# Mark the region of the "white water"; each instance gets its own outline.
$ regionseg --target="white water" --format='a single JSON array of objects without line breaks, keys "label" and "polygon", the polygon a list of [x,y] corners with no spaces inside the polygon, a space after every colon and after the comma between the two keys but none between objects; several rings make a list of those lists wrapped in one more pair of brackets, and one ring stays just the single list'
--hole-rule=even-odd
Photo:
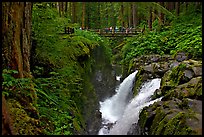
[{"label": "white water", "polygon": [[120,76],[116,76],[116,80],[119,81],[120,81],[120,80],[122,76],[123,75],[118,75]]},{"label": "white water", "polygon": [[117,93],[113,96],[107,99],[103,102],[100,102],[100,107],[101,105],[100,112],[102,112],[102,118],[109,121],[109,123],[113,123],[121,117],[125,108],[127,100],[126,99],[129,93],[132,89],[133,84],[135,75],[136,75],[137,71],[135,71],[126,78],[119,86],[116,90]]},{"label": "white water", "polygon": [[[154,91],[160,87],[160,83],[161,79],[157,78],[144,83],[140,90],[138,95],[136,96],[128,102],[127,98],[129,93],[133,92],[132,91],[133,84],[137,71],[128,76],[120,85],[118,89],[115,89],[119,91],[113,96],[105,100],[104,102],[100,102],[100,112],[102,113],[103,125],[98,134],[101,135],[109,135],[107,134],[114,135],[127,135],[128,132],[132,124],[137,123],[139,118],[139,114],[142,109],[143,108],[150,105],[157,101],[161,100],[161,98],[151,101],[151,97],[154,93]],[[111,123],[112,127],[109,127]]]}]

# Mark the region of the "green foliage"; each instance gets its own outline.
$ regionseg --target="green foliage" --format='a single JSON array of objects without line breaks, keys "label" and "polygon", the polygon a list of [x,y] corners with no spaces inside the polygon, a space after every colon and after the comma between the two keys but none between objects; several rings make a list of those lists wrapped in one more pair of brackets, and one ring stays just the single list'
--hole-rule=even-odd
[{"label": "green foliage", "polygon": [[[140,34],[134,37],[126,39],[125,44],[122,49],[122,54],[123,58],[122,63],[126,64],[128,62],[135,57],[142,55],[149,54],[161,54],[159,55],[168,54],[175,54],[179,51],[182,51],[187,53],[193,57],[194,58],[201,58],[202,56],[202,37],[201,14],[199,13],[198,12],[195,16],[195,12],[192,13],[187,15],[185,15],[181,16],[173,21],[171,26],[164,26],[154,31],[142,34]],[[153,27],[157,28],[158,25],[157,20],[153,23]],[[195,20],[195,23],[191,22]]]},{"label": "green foliage", "polygon": [[[78,30],[76,24],[68,24],[68,19],[59,17],[56,9],[45,6],[43,8],[38,6],[34,4],[33,17],[33,38],[36,43],[35,48],[36,46],[35,52],[36,56],[34,58],[35,62],[35,68],[33,68],[33,74],[39,76],[34,79],[34,85],[37,92],[38,98],[37,108],[39,109],[41,124],[44,128],[45,134],[58,135],[70,135],[76,133],[83,133],[83,129],[85,129],[85,121],[84,116],[82,116],[84,109],[85,111],[88,105],[89,110],[94,108],[90,107],[96,103],[94,103],[87,99],[90,97],[95,101],[94,97],[96,96],[93,91],[93,87],[89,85],[87,89],[83,88],[87,86],[87,81],[88,79],[83,76],[86,75],[91,71],[91,67],[94,62],[91,58],[92,50],[98,46],[105,49],[106,55],[111,56],[111,50],[108,46],[108,40],[104,38],[101,38],[98,34],[86,31]],[[70,26],[75,27],[75,33],[70,35],[61,35],[57,33],[64,30],[63,26]],[[52,66],[51,69],[46,68],[45,66]],[[42,75],[46,72],[46,78]],[[90,111],[86,114],[90,116]],[[90,101],[92,103],[90,106]]]},{"label": "green foliage", "polygon": [[32,90],[33,90],[31,86],[30,86],[33,82],[31,78],[15,78],[14,79],[13,74],[17,74],[19,72],[15,70],[10,70],[4,69],[2,75],[3,79],[2,88],[2,92],[3,90],[2,94],[6,96],[16,96],[16,93],[20,93],[21,95],[25,97],[29,97],[31,95],[30,92]]}]

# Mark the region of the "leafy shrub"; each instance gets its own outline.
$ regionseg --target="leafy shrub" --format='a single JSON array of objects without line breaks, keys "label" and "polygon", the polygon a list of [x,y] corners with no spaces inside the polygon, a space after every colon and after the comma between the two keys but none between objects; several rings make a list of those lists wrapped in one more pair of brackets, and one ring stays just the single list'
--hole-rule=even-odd
[{"label": "leafy shrub", "polygon": [[[35,61],[33,69],[33,75],[36,76],[34,81],[35,85],[38,95],[38,107],[40,115],[41,123],[45,130],[45,134],[69,135],[75,133],[81,133],[85,127],[84,117],[82,116],[84,107],[84,104],[90,105],[86,95],[91,94],[92,100],[94,97],[93,90],[89,88],[87,92],[84,88],[84,85],[88,86],[87,85],[84,74],[90,71],[93,61],[91,61],[91,52],[95,47],[100,46],[105,49],[107,56],[111,56],[111,50],[108,46],[108,39],[101,38],[98,34],[86,31],[82,31],[76,28],[74,33],[69,35],[61,35],[58,33],[63,31],[64,26],[71,25],[72,24],[68,24],[68,18],[63,18],[59,16],[56,9],[45,6],[34,5],[33,12],[33,38],[35,41],[35,55],[33,59]],[[45,71],[47,71],[45,77],[44,75]],[[47,69],[50,67],[52,69]],[[72,25],[74,26],[77,24]]]},{"label": "leafy shrub", "polygon": [[[171,26],[164,26],[159,30],[161,31],[154,31],[143,34],[140,34],[136,36],[131,38],[127,38],[121,52],[123,57],[122,63],[126,64],[127,63],[132,59],[135,57],[147,54],[161,54],[159,55],[168,54],[174,54],[179,51],[183,51],[189,54],[194,58],[201,58],[202,56],[202,38],[201,13],[191,12],[193,13],[189,13],[181,14],[178,18],[173,21]],[[155,23],[153,26],[159,25],[155,21]],[[192,22],[196,20],[195,24]]]}]

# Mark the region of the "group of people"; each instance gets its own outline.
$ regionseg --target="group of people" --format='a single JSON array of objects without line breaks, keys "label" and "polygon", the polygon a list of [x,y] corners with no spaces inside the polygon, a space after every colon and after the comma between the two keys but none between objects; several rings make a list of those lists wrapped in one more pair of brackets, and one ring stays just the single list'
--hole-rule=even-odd
[{"label": "group of people", "polygon": [[[120,27],[116,27],[118,26],[114,27],[110,26],[111,27],[107,27],[104,29],[105,33],[110,33],[108,32],[115,33],[119,32],[126,33],[130,33],[134,32],[134,28],[132,27],[126,27],[126,28],[122,26]],[[83,30],[89,30],[89,28],[87,27],[81,27],[78,29]],[[99,32],[102,32],[101,29],[98,29]]]},{"label": "group of people", "polygon": [[108,28],[105,28],[105,31],[106,33],[111,32],[116,32],[129,33],[130,32],[131,33],[133,28],[132,27],[128,28],[127,26],[127,28],[123,27],[119,27],[119,29],[116,25],[116,27],[112,27],[112,26]]}]

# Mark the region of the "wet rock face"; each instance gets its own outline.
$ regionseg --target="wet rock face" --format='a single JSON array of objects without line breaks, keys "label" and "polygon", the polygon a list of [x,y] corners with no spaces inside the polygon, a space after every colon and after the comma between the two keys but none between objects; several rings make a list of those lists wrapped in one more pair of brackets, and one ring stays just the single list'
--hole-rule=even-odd
[{"label": "wet rock face", "polygon": [[[202,61],[198,61],[191,59],[184,53],[179,53],[172,59],[171,57],[151,56],[147,57],[147,56],[140,57],[140,59],[144,59],[138,63],[132,63],[134,64],[132,69],[138,69],[138,73],[136,76],[135,85],[133,89],[134,95],[138,95],[137,94],[142,83],[148,79],[159,77],[161,78],[161,82],[160,89],[157,90],[152,97],[154,99],[161,97],[163,97],[161,101],[157,102],[150,106],[143,109],[140,114],[138,124],[133,124],[128,133],[130,135],[202,135]],[[136,62],[138,59],[135,59]],[[136,65],[140,65],[139,67]]]},{"label": "wet rock face", "polygon": [[86,132],[89,132],[86,134],[91,135],[97,135],[100,128],[100,127],[102,120],[102,115],[100,111],[98,110],[96,110],[93,115],[92,120],[91,118],[92,123],[90,124],[89,125],[88,129],[90,129]]}]

